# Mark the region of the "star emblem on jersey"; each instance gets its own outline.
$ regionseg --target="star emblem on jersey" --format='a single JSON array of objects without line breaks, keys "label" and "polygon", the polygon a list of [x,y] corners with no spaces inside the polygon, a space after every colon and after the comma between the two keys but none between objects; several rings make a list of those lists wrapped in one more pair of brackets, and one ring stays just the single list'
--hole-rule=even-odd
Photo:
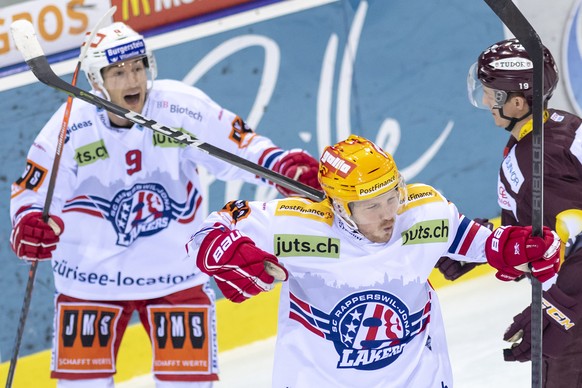
[{"label": "star emblem on jersey", "polygon": [[291,294],[290,318],[300,323],[311,332],[332,342],[338,355],[337,368],[342,369],[351,368],[361,370],[374,370],[382,368],[394,362],[400,355],[409,342],[425,329],[430,320],[430,297],[422,309],[412,313],[405,303],[396,296],[382,290],[368,290],[351,294],[339,302],[329,314],[315,307]]}]

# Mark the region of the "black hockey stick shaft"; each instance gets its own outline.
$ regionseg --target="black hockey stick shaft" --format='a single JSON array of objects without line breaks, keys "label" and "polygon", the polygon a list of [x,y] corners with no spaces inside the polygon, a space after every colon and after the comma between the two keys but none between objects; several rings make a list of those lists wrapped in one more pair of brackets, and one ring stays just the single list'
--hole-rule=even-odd
[{"label": "black hockey stick shaft", "polygon": [[194,147],[210,155],[295,192],[310,199],[317,201],[324,199],[325,195],[320,191],[278,173],[214,146],[180,130],[166,126],[135,112],[129,110],[81,89],[66,82],[57,76],[51,68],[37,40],[32,26],[22,23],[19,27],[19,37],[15,39],[16,45],[23,55],[26,62],[38,80],[53,88],[60,90],[72,96],[93,105],[104,109],[118,116],[123,117],[136,124],[144,126],[171,138],[180,143]]},{"label": "black hockey stick shaft", "polygon": [[[50,225],[53,229],[58,227],[55,222],[49,219],[51,205],[63,148],[65,141],[68,124],[72,106],[73,96],[68,96],[59,134],[52,167],[42,212],[43,220]],[[36,260],[31,262],[29,270],[26,288],[13,347],[6,384],[7,388],[12,386],[14,376],[18,359],[19,351],[29,309],[38,265],[38,261]],[[101,17],[90,33],[88,42],[92,41],[97,32],[103,25],[107,21],[111,18],[117,8],[113,6],[108,12]],[[72,78],[72,85],[76,84],[81,65],[82,60],[86,54],[89,45],[81,48],[80,54]]]},{"label": "black hockey stick shaft", "polygon": [[[540,38],[532,26],[511,0],[484,0],[515,36],[524,47],[533,63],[533,91],[532,110],[533,116],[532,151],[532,235],[543,237],[543,157],[544,153],[543,138],[544,125],[543,120],[543,84],[544,74],[543,48]],[[532,387],[537,388],[542,386],[542,290],[541,283],[532,275],[531,332]]]}]

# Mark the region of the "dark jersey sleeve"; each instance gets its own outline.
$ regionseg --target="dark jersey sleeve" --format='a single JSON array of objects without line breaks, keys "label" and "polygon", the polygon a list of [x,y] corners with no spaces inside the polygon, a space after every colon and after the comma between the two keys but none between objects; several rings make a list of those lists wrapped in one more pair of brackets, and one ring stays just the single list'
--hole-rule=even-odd
[{"label": "dark jersey sleeve", "polygon": [[[544,210],[543,221],[546,226],[555,229],[556,217],[560,212],[569,209],[582,209],[582,119],[572,114],[562,111],[548,110],[549,116],[544,125],[544,185],[543,198]],[[502,223],[514,225],[530,225],[532,220],[532,136],[531,132],[517,142],[508,143],[509,151],[502,163],[499,177],[500,183],[506,191],[507,196],[511,198],[510,205],[502,210]]]}]

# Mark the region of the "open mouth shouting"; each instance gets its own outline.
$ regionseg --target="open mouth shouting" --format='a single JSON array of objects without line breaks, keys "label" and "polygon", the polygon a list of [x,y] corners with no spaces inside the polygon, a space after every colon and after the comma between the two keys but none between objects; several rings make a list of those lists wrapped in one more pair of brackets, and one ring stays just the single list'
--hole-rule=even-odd
[{"label": "open mouth shouting", "polygon": [[141,94],[142,93],[138,92],[137,93],[133,93],[124,95],[123,99],[127,105],[131,106],[132,107],[136,107],[140,105],[141,98]]}]

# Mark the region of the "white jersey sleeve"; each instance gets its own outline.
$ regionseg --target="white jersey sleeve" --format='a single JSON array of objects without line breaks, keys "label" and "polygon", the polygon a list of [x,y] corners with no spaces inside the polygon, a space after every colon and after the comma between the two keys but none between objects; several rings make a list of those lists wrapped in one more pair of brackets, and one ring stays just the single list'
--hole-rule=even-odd
[{"label": "white jersey sleeve", "polygon": [[[11,191],[11,201],[10,214],[13,222],[30,211],[41,211],[45,204],[50,177],[52,171],[58,139],[65,109],[64,103],[53,115],[36,137],[28,152],[25,169],[21,177],[12,184]],[[72,150],[65,145],[61,151],[61,155],[52,203],[49,212],[53,214],[59,214],[65,199],[71,195],[74,189],[76,164]],[[74,100],[72,104],[82,104],[79,100]]]}]

